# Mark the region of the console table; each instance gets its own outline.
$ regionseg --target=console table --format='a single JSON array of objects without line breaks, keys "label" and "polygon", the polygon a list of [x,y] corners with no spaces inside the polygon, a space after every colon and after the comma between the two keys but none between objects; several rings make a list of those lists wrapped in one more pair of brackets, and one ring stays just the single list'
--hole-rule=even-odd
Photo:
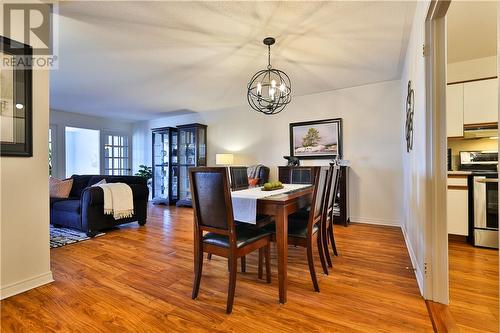
[{"label": "console table", "polygon": [[[342,224],[347,227],[350,221],[349,210],[349,186],[348,182],[349,178],[349,166],[342,165],[344,166],[340,166],[340,171],[338,189],[338,194],[337,204],[339,208],[339,214],[334,216],[334,224]],[[312,183],[313,175],[319,170],[320,166],[278,166],[278,179],[283,183],[297,183],[301,184]]]}]

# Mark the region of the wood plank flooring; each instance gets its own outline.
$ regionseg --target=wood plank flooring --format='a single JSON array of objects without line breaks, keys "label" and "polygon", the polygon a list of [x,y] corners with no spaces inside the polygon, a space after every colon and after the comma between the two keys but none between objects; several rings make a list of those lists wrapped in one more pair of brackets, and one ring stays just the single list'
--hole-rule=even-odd
[{"label": "wood plank flooring", "polygon": [[498,251],[493,249],[478,248],[457,240],[450,239],[449,244],[449,272],[450,298],[449,309],[457,325],[462,332],[499,332],[499,288]]},{"label": "wood plank flooring", "polygon": [[[272,252],[272,284],[257,279],[257,254],[251,254],[247,260],[247,273],[238,273],[234,309],[231,315],[225,315],[226,294],[228,282],[227,263],[223,258],[213,256],[212,261],[205,261],[199,298],[193,301],[190,297],[193,277],[192,240],[192,209],[186,208],[150,206],[147,226],[139,227],[136,223],[123,226],[101,237],[51,250],[52,268],[56,282],[1,301],[1,332],[8,332],[272,332],[433,332],[424,300],[420,296],[413,272],[405,268],[411,265],[400,229],[396,228],[358,224],[336,227],[335,232],[340,256],[334,259],[334,267],[329,276],[319,274],[320,293],[314,293],[308,270],[305,249],[289,247],[289,277],[288,302],[284,305],[278,304],[276,252]],[[318,257],[316,256],[317,273],[321,271]]]}]

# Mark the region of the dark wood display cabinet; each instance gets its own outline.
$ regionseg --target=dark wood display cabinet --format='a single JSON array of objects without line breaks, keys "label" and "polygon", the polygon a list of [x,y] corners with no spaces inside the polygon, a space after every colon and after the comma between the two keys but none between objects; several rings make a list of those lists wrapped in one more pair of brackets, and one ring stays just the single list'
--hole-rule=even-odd
[{"label": "dark wood display cabinet", "polygon": [[152,182],[152,200],[154,204],[174,204],[178,201],[179,176],[178,153],[178,129],[170,127],[152,129],[152,171],[153,175]]},{"label": "dark wood display cabinet", "polygon": [[177,126],[179,139],[179,148],[178,152],[179,166],[179,199],[177,202],[177,206],[183,206],[192,207],[188,170],[190,167],[205,166],[207,165],[207,126],[202,124],[195,123],[185,125]]}]

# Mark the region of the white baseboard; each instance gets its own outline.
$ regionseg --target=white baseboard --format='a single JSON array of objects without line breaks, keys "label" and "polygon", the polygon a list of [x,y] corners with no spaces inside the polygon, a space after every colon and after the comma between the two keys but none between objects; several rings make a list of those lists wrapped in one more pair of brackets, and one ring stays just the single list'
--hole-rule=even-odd
[{"label": "white baseboard", "polygon": [[400,221],[393,219],[389,219],[371,218],[361,217],[351,216],[350,218],[350,222],[361,223],[390,226],[400,227],[401,225]]},{"label": "white baseboard", "polygon": [[403,234],[407,249],[411,260],[412,266],[415,270],[414,271],[418,286],[419,289],[422,296],[424,295],[423,288],[424,279],[424,275],[421,269],[417,263],[416,257],[410,242],[405,228],[404,225],[401,225],[401,229]]},{"label": "white baseboard", "polygon": [[1,287],[0,292],[0,299],[4,299],[40,286],[50,283],[54,281],[53,276],[51,271],[49,271],[40,275],[7,285]]}]

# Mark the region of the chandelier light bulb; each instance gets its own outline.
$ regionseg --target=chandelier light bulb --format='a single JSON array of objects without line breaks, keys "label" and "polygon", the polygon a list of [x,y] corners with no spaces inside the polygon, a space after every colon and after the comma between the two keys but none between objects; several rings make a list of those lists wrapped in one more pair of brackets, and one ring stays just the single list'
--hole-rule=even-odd
[{"label": "chandelier light bulb", "polygon": [[262,96],[262,86],[261,82],[258,82],[257,85],[257,94],[258,96]]},{"label": "chandelier light bulb", "polygon": [[286,92],[286,87],[284,83],[283,82],[280,84],[280,88],[279,88],[282,93]]},{"label": "chandelier light bulb", "polygon": [[271,87],[274,88],[276,87],[276,82],[277,81],[273,80],[271,82]]},{"label": "chandelier light bulb", "polygon": [[273,100],[274,102],[275,98],[275,90],[274,88],[270,88],[269,91],[269,95],[272,101]]}]

